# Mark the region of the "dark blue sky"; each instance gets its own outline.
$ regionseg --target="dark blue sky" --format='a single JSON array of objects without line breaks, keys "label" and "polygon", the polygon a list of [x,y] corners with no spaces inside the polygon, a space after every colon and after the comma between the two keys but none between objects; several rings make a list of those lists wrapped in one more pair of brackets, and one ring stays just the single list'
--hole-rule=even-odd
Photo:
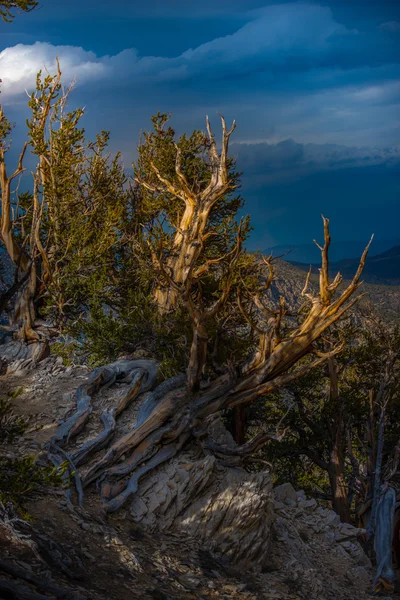
[{"label": "dark blue sky", "polygon": [[51,71],[57,54],[67,82],[76,76],[75,102],[86,106],[85,124],[90,135],[100,129],[111,129],[113,149],[122,149],[127,167],[134,157],[140,129],[148,127],[150,115],[160,110],[173,113],[173,122],[178,132],[204,127],[205,114],[209,114],[217,133],[217,111],[238,123],[231,145],[244,174],[243,191],[255,227],[251,244],[253,248],[276,244],[305,243],[320,233],[320,212],[330,216],[336,240],[367,239],[373,231],[379,239],[399,239],[400,145],[400,2],[396,0],[328,0],[324,2],[273,2],[258,0],[132,0],[42,0],[40,9],[26,15],[19,15],[12,24],[0,24],[0,76],[3,80],[1,99],[11,119],[20,124],[14,134],[16,144],[24,136],[25,90],[33,88],[35,72],[45,64]]}]

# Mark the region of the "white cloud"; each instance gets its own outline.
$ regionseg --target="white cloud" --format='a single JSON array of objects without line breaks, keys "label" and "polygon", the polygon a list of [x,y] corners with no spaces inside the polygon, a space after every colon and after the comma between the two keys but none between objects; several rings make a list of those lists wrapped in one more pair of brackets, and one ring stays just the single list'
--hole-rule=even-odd
[{"label": "white cloud", "polygon": [[[284,140],[290,137],[303,142],[390,146],[396,144],[399,130],[400,68],[395,63],[369,64],[368,52],[363,53],[366,36],[354,43],[357,33],[336,22],[329,8],[307,3],[291,3],[264,7],[247,14],[247,22],[233,34],[211,40],[176,57],[140,56],[136,49],[127,49],[114,56],[98,56],[93,52],[74,46],[57,46],[40,42],[30,45],[17,44],[0,52],[1,102],[7,106],[12,119],[18,122],[22,103],[26,103],[23,90],[34,90],[36,72],[46,66],[50,73],[55,72],[55,56],[59,57],[65,85],[76,76],[78,89],[72,101],[88,107],[84,125],[91,134],[101,126],[111,131],[117,146],[122,148],[130,160],[140,128],[148,124],[150,115],[160,110],[176,112],[178,131],[204,126],[204,116],[220,111],[228,118],[236,118],[239,126],[234,139],[256,141]],[[349,42],[357,55],[355,61],[351,51],[345,51]]]},{"label": "white cloud", "polygon": [[3,99],[6,103],[8,98],[23,93],[26,88],[28,92],[33,88],[37,72],[46,69],[53,74],[56,70],[56,57],[58,56],[66,81],[71,80],[75,77],[82,82],[92,78],[96,79],[104,75],[105,65],[97,59],[93,52],[87,52],[82,48],[70,46],[54,46],[47,43],[37,42],[32,45],[19,44],[13,47],[7,48],[0,53],[0,71],[2,82]]},{"label": "white cloud", "polygon": [[50,72],[54,72],[56,55],[59,59],[65,79],[77,78],[78,85],[93,80],[109,80],[122,83],[128,78],[132,81],[167,81],[185,79],[196,74],[225,73],[231,68],[238,72],[250,70],[260,62],[265,66],[282,66],[294,58],[296,62],[304,58],[307,64],[311,56],[321,56],[329,50],[332,36],[348,35],[352,33],[334,20],[330,8],[304,3],[293,3],[282,5],[272,5],[253,13],[252,19],[232,35],[217,38],[194,49],[189,49],[178,57],[170,58],[151,56],[140,57],[135,49],[127,49],[114,56],[97,56],[92,52],[73,46],[54,46],[48,43],[38,42],[32,45],[19,44],[5,49],[0,54],[0,72],[3,83],[3,99],[20,94],[25,88],[32,89],[37,71],[45,66]]}]

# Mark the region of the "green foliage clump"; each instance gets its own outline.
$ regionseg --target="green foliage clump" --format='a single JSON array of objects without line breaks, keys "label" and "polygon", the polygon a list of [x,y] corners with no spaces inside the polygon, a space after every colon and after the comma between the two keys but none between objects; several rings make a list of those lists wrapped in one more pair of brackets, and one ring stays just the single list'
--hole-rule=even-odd
[{"label": "green foliage clump", "polygon": [[12,400],[16,398],[21,389],[5,398],[0,398],[0,500],[3,504],[11,503],[22,511],[24,503],[30,499],[36,493],[50,487],[58,487],[63,484],[62,476],[65,469],[65,464],[57,468],[38,464],[37,458],[31,455],[25,456],[16,456],[10,449],[10,445],[24,434],[27,424],[27,420],[12,413]]},{"label": "green foliage clump", "polygon": [[62,475],[59,467],[46,467],[38,465],[35,457],[31,455],[17,459],[4,457],[0,457],[0,501],[5,504],[9,502],[21,509],[26,501],[32,498],[33,494],[46,489],[50,487],[53,488],[63,485]]},{"label": "green foliage clump", "polygon": [[60,336],[57,341],[50,344],[50,354],[54,355],[59,356],[63,359],[63,365],[68,366],[73,365],[79,357],[80,346],[76,340],[72,339],[67,336]]},{"label": "green foliage clump", "polygon": [[327,500],[332,500],[333,491],[329,473],[337,459],[337,453],[342,456],[341,471],[349,505],[353,515],[357,515],[358,507],[363,506],[371,497],[376,460],[380,420],[384,419],[383,465],[388,464],[400,437],[400,425],[398,417],[400,406],[400,328],[372,316],[349,320],[331,332],[331,336],[340,337],[346,341],[345,349],[335,357],[337,377],[337,393],[332,393],[332,384],[327,363],[313,370],[284,389],[255,403],[247,409],[248,437],[266,429],[285,433],[280,441],[272,441],[260,450],[259,457],[273,465],[273,476],[276,483],[291,482],[296,489],[303,488],[308,495]]},{"label": "green foliage clump", "polygon": [[83,358],[92,366],[96,366],[115,360],[123,354],[131,354],[137,352],[150,356],[160,361],[160,370],[162,375],[167,377],[183,371],[187,358],[188,346],[191,333],[190,325],[182,310],[176,312],[160,321],[152,298],[144,295],[131,293],[128,297],[129,301],[116,310],[94,302],[87,315],[69,326],[69,332],[81,340],[78,353]]}]

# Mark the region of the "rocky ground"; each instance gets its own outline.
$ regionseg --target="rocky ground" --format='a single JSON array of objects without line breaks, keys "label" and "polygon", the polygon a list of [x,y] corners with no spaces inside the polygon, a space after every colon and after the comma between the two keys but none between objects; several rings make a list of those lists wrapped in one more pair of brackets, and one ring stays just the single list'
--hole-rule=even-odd
[{"label": "rocky ground", "polygon": [[[262,568],[255,570],[236,565],[224,556],[211,550],[212,545],[180,532],[145,527],[145,520],[129,507],[109,516],[103,513],[96,489],[85,490],[84,508],[77,507],[74,496],[70,504],[61,490],[40,494],[25,507],[31,518],[28,523],[19,522],[7,511],[0,511],[0,559],[40,578],[69,590],[69,596],[56,591],[52,594],[29,582],[24,583],[30,593],[37,593],[39,598],[132,599],[199,599],[366,600],[371,586],[373,570],[359,543],[361,531],[341,523],[334,512],[320,507],[301,492],[286,484],[272,491],[273,516],[267,554],[262,561]],[[64,367],[60,358],[51,356],[32,371],[22,364],[14,363],[14,372],[0,376],[1,395],[21,389],[13,402],[15,413],[29,418],[29,426],[24,437],[7,450],[10,455],[33,453],[44,459],[43,447],[56,430],[57,422],[74,409],[73,393],[88,374],[84,367]],[[111,391],[106,389],[94,401],[94,414],[106,405]],[[129,427],[137,411],[134,405],[122,417],[121,428]],[[94,420],[87,430],[87,437],[97,433],[98,426]],[[2,572],[0,578],[16,581],[15,577]],[[1,598],[13,598],[4,594]]]}]

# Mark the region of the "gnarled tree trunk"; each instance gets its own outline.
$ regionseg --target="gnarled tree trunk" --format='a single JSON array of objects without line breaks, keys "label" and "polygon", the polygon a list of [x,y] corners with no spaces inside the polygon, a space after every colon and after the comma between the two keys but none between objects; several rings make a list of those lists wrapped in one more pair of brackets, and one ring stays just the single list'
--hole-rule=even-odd
[{"label": "gnarled tree trunk", "polygon": [[334,403],[335,411],[334,423],[331,427],[332,445],[330,453],[328,471],[332,496],[332,505],[334,509],[340,516],[342,522],[350,522],[350,510],[348,494],[348,487],[345,478],[345,454],[346,436],[344,418],[343,412],[344,408],[340,393],[337,366],[334,359],[328,359],[328,369],[330,384],[330,395],[331,399]]},{"label": "gnarled tree trunk", "polygon": [[392,561],[392,543],[394,527],[394,517],[396,502],[396,494],[394,488],[388,487],[381,491],[380,499],[377,507],[376,518],[376,531],[374,539],[374,547],[376,555],[377,565],[377,571],[374,582],[374,592],[382,595],[383,592],[389,593],[393,592],[395,575],[393,570]]},{"label": "gnarled tree trunk", "polygon": [[335,511],[339,515],[342,522],[351,523],[350,510],[348,498],[348,490],[347,483],[344,476],[344,455],[342,449],[339,447],[335,447],[330,454],[330,461],[328,471],[332,496],[332,506]]},{"label": "gnarled tree trunk", "polygon": [[[16,239],[12,217],[11,196],[11,183],[24,171],[23,162],[27,147],[26,143],[19,157],[18,166],[12,174],[8,176],[5,160],[6,149],[4,140],[0,140],[0,176],[1,198],[1,228],[0,232],[2,241],[15,268],[15,288],[18,288],[11,317],[11,327],[17,328],[19,338],[25,341],[38,340],[39,336],[34,330],[35,313],[34,300],[36,288],[36,266],[32,257],[28,255],[24,248]],[[37,218],[38,206],[32,216],[32,229],[30,242],[34,242],[35,236],[35,226]],[[0,124],[7,123],[0,106]]]}]

